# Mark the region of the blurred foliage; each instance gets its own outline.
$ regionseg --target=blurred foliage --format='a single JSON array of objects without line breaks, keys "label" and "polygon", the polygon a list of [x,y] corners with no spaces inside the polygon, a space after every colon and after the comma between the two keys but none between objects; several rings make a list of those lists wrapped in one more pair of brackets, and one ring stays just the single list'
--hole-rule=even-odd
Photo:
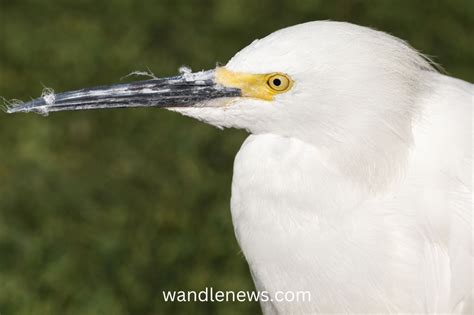
[{"label": "blurred foliage", "polygon": [[[247,265],[234,237],[229,210],[230,190],[233,158],[246,134],[235,130],[221,131],[171,112],[153,109],[122,110],[58,113],[46,118],[31,114],[0,115],[0,314],[255,314],[259,312],[258,303],[164,303],[161,290],[200,290],[210,285],[217,290],[252,290],[253,286]],[[380,29],[407,40],[416,48],[431,56],[450,74],[472,82],[474,78],[473,59],[474,0],[438,1],[204,0],[200,1],[66,0],[0,0],[0,95],[10,98],[28,99],[39,95],[44,84],[60,91],[115,82],[128,73],[149,68],[157,75],[173,75],[179,66],[186,64],[195,70],[211,68],[218,62],[224,63],[235,53],[253,40],[285,26],[320,19],[343,20]]]}]

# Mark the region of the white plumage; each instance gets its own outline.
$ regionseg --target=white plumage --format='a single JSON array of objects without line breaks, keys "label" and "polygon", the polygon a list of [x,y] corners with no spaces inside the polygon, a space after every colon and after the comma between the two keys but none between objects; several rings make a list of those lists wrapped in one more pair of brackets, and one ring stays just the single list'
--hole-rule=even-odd
[{"label": "white plumage", "polygon": [[220,127],[246,128],[250,133],[235,159],[231,204],[236,236],[248,262],[257,288],[268,292],[309,290],[312,294],[311,302],[262,302],[264,314],[365,313],[467,313],[473,312],[472,173],[472,156],[473,84],[438,74],[427,60],[404,42],[387,34],[347,23],[327,22],[312,22],[283,29],[251,44],[236,55],[225,67],[235,72],[258,73],[283,72],[293,78],[296,84],[289,92],[276,96],[272,104],[262,100],[239,98],[224,106],[173,109]]}]

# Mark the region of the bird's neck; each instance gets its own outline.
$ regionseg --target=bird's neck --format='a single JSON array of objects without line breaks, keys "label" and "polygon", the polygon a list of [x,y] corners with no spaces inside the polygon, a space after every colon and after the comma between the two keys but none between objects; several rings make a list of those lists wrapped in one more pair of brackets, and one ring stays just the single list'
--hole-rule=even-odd
[{"label": "bird's neck", "polygon": [[325,135],[306,133],[306,137],[300,137],[304,142],[317,148],[325,157],[328,165],[350,181],[364,189],[375,193],[384,191],[400,178],[403,174],[407,164],[413,140],[412,129],[412,113],[400,117],[393,117],[389,120],[379,119],[376,124],[364,126],[365,130],[355,130],[347,129],[338,134]]},{"label": "bird's neck", "polygon": [[405,170],[409,156],[412,140],[412,136],[410,132],[406,131],[403,136],[399,133],[391,129],[383,130],[379,130],[375,138],[366,139],[362,138],[355,139],[350,145],[340,146],[330,151],[331,160],[337,169],[348,178],[366,189],[374,193],[383,192],[399,179],[403,174]]}]

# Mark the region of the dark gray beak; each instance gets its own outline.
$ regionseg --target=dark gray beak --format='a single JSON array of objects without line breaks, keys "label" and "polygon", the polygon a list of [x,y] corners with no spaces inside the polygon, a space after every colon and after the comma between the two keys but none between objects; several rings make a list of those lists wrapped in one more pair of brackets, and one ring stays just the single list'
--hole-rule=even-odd
[{"label": "dark gray beak", "polygon": [[162,107],[166,108],[177,107],[205,106],[206,102],[213,99],[229,97],[237,97],[241,95],[241,89],[225,87],[215,82],[215,70],[193,73],[185,73],[179,76],[138,81],[130,83],[107,85],[55,94],[50,93],[26,103],[21,103],[14,106],[10,106],[5,110],[9,113],[28,112],[35,112],[41,114],[58,111],[138,107]]}]

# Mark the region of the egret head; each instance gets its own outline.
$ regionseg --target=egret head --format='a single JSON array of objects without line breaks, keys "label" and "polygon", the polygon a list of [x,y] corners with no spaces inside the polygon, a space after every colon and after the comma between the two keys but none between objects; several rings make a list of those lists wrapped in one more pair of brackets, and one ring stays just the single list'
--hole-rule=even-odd
[{"label": "egret head", "polygon": [[216,80],[224,86],[238,88],[242,95],[235,98],[221,100],[210,107],[178,108],[172,109],[221,127],[245,128],[253,133],[271,133],[299,138],[306,141],[326,146],[334,145],[344,139],[348,140],[356,135],[362,137],[370,131],[378,130],[382,133],[405,132],[403,127],[411,123],[410,118],[416,110],[413,106],[413,102],[423,85],[421,78],[423,71],[433,71],[430,63],[406,43],[395,37],[367,28],[341,22],[311,22],[280,30],[254,42],[239,52],[223,67],[216,70]]},{"label": "egret head", "polygon": [[340,145],[348,146],[376,142],[372,138],[392,136],[410,140],[409,127],[414,112],[413,101],[422,86],[421,73],[432,70],[429,62],[404,42],[387,34],[347,23],[325,21],[306,23],[280,30],[254,42],[236,54],[226,65],[213,70],[194,73],[185,73],[180,76],[99,87],[57,94],[48,98],[44,97],[9,109],[10,112],[49,111],[146,106],[167,108],[220,127],[242,128],[256,134],[269,133],[293,137],[328,148]]}]

